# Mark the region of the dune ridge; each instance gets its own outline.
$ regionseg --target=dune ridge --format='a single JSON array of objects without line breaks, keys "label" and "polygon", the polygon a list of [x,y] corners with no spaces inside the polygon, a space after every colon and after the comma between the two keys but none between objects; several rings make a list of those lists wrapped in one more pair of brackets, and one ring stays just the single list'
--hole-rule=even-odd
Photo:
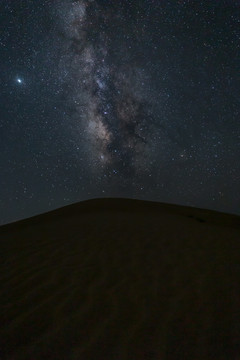
[{"label": "dune ridge", "polygon": [[130,199],[93,199],[0,227],[0,250],[2,257],[0,268],[0,297],[1,301],[0,322],[0,360],[76,359],[85,360],[101,359],[110,360],[217,359],[240,359],[240,217],[206,210]]}]

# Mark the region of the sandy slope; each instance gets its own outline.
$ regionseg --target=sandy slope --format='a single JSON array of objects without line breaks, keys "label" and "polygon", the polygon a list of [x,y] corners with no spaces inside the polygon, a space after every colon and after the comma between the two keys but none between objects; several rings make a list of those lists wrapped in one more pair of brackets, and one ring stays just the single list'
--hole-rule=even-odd
[{"label": "sandy slope", "polygon": [[99,199],[80,203],[0,228],[0,252],[3,256],[0,266],[0,325],[1,360],[32,360],[55,359],[106,360],[205,359],[240,359],[240,217],[191,208],[133,200],[109,199]]}]

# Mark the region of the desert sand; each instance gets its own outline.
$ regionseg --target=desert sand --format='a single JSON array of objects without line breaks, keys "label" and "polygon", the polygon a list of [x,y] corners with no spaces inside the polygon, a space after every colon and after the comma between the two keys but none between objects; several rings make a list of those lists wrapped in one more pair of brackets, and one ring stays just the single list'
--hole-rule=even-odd
[{"label": "desert sand", "polygon": [[54,211],[0,227],[0,250],[1,254],[0,273],[0,360],[41,360],[45,359],[78,360],[148,360],[197,359],[240,360],[240,217],[201,209],[126,199],[95,199],[68,206]]}]

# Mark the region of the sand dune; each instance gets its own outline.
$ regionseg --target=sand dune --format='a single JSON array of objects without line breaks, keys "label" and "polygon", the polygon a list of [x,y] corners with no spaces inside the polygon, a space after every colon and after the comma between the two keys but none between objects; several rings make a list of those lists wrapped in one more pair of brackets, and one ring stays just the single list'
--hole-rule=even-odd
[{"label": "sand dune", "polygon": [[201,359],[240,360],[240,217],[199,209],[126,199],[100,199],[87,201],[5,226],[0,227],[0,250],[2,257],[0,268],[0,324],[1,360],[41,360],[45,359],[78,360],[144,360]]}]

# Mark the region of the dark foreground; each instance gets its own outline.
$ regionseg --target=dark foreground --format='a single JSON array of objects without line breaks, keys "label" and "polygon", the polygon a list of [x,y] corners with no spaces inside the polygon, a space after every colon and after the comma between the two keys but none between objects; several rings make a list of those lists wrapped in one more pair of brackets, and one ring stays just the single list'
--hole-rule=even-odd
[{"label": "dark foreground", "polygon": [[240,217],[191,208],[123,199],[99,199],[80,203],[0,228],[0,252],[3,258],[0,264],[0,360],[7,360],[66,360],[125,360],[182,360],[214,359],[223,360],[240,360]]}]

